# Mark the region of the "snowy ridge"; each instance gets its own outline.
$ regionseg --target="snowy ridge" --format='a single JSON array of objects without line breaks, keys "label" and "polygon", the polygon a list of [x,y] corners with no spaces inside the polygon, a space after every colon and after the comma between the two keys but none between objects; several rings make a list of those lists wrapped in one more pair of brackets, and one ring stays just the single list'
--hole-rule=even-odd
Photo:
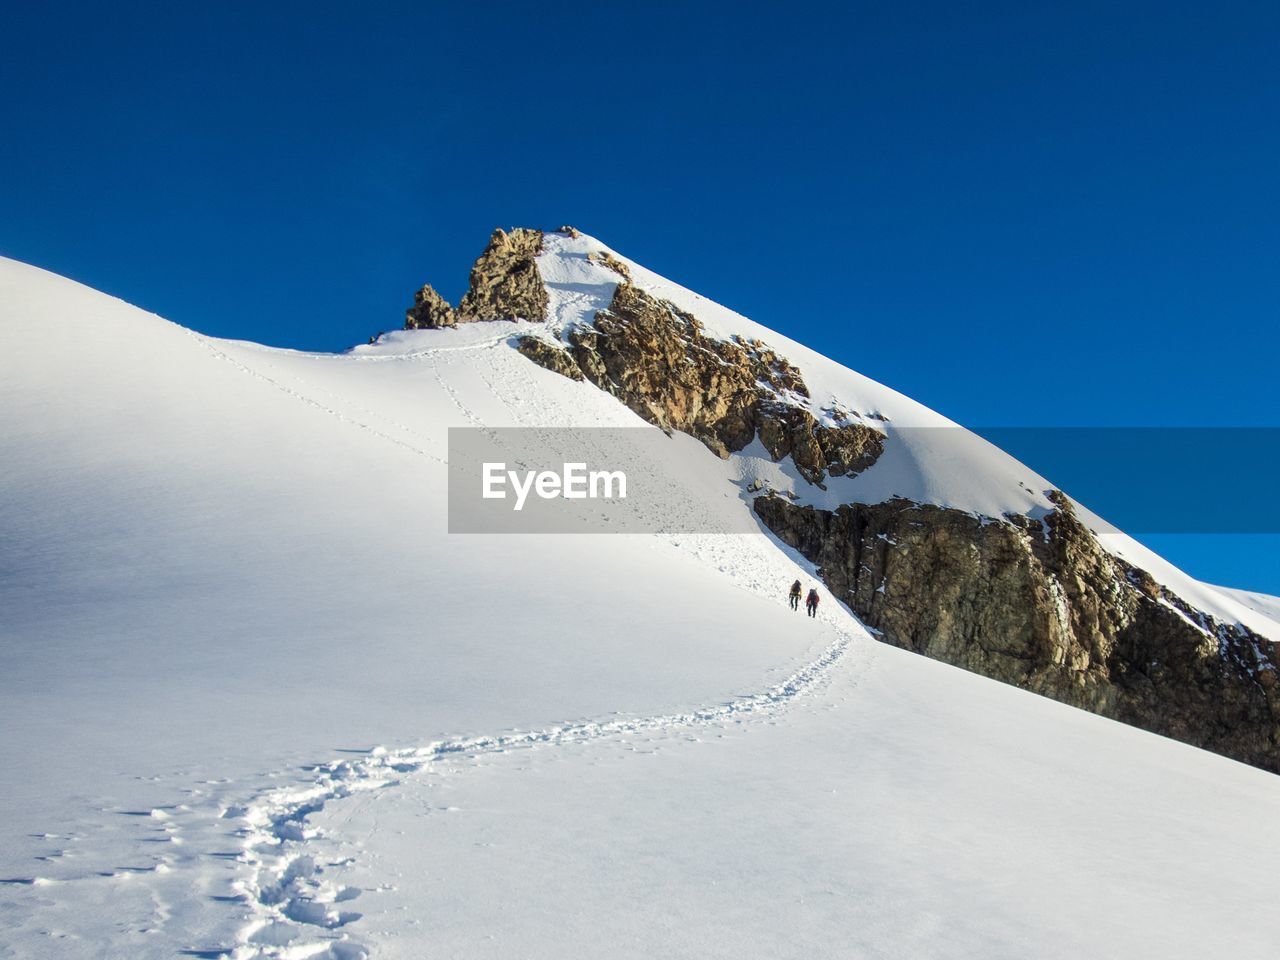
[{"label": "snowy ridge", "polygon": [[[610,303],[619,278],[600,261],[587,259],[590,254],[607,253],[625,264],[635,285],[697,317],[709,337],[759,339],[800,368],[811,395],[805,404],[819,422],[834,423],[829,412],[835,406],[891,437],[878,464],[855,478],[831,478],[826,494],[804,483],[794,490],[806,502],[828,506],[852,500],[874,503],[898,496],[993,517],[1009,513],[1041,515],[1053,509],[1043,491],[1049,484],[997,448],[928,408],[641,266],[589,236],[546,235],[539,266],[550,295],[549,329],[558,335],[585,321]],[[765,459],[765,463],[750,466],[761,473],[773,466],[782,489],[791,489],[782,470]]]}]

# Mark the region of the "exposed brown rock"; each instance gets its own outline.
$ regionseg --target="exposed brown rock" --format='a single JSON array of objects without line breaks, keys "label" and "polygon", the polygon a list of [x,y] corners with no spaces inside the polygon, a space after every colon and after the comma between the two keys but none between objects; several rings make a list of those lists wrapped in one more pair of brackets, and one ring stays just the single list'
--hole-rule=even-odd
[{"label": "exposed brown rock", "polygon": [[755,434],[753,410],[758,398],[752,371],[747,363],[726,362],[724,345],[704,337],[695,318],[625,282],[619,285],[609,308],[596,314],[592,341],[576,340],[573,353],[590,381],[616,396],[651,423],[666,429],[690,433],[722,457],[749,444]]},{"label": "exposed brown rock", "polygon": [[458,321],[455,311],[445,299],[428,284],[415,293],[413,306],[406,312],[405,329],[431,329],[454,326]]},{"label": "exposed brown rock", "polygon": [[536,265],[536,259],[542,249],[542,232],[519,227],[509,232],[499,229],[494,232],[485,250],[473,265],[470,275],[470,287],[455,310],[429,283],[415,294],[414,303],[406,313],[405,329],[431,329],[484,320],[526,320],[545,323],[548,297]]},{"label": "exposed brown rock", "polygon": [[607,251],[588,253],[588,260],[599,262],[629,282],[632,278],[629,266],[624,262]]},{"label": "exposed brown rock", "polygon": [[848,504],[833,512],[795,505],[773,495],[755,499],[754,510],[778,537],[817,565],[827,586],[887,642],[1062,701],[1280,773],[1280,696],[1275,683],[1277,663],[1272,646],[1243,627],[1218,623],[1157,584],[1150,575],[1108,554],[1075,516],[1066,498],[1057,497],[1057,509],[1044,522],[1020,517],[985,521],[962,512],[898,500],[876,505]]},{"label": "exposed brown rock", "polygon": [[584,379],[582,372],[570,353],[565,348],[555,346],[538,337],[526,336],[517,340],[517,351],[542,366],[571,379],[580,381]]},{"label": "exposed brown rock", "polygon": [[814,483],[820,483],[824,472],[832,476],[855,475],[873,464],[883,451],[884,436],[879,432],[860,424],[849,424],[838,427],[821,426],[806,409],[763,399],[758,425],[761,441],[775,461],[790,455],[802,476]]},{"label": "exposed brown rock", "polygon": [[470,276],[470,287],[456,308],[461,322],[497,320],[545,322],[548,305],[548,296],[537,268],[536,259],[542,249],[543,236],[541,231],[517,227],[511,231],[495,230],[485,250],[474,264]]},{"label": "exposed brown rock", "polygon": [[[690,433],[721,457],[744,448],[758,435],[776,461],[790,455],[804,477],[820,484],[826,475],[855,474],[875,461],[883,447],[883,434],[858,422],[832,428],[821,424],[795,401],[809,396],[799,370],[757,341],[721,340],[705,336],[697,319],[665,301],[660,301],[623,279],[608,309],[598,312],[592,327],[571,332],[571,354],[582,377],[617,397],[646,420],[665,429]],[[542,365],[566,374],[561,357],[555,355]]]}]

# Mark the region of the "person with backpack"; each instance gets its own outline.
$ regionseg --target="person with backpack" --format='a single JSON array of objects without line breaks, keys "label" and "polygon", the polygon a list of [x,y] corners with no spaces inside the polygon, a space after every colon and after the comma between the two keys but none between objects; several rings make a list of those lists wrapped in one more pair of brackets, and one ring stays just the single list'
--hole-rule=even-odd
[{"label": "person with backpack", "polygon": [[820,599],[816,588],[811,588],[805,600],[807,610],[810,617],[816,617],[816,613]]},{"label": "person with backpack", "polygon": [[789,595],[791,610],[798,610],[802,589],[800,580],[795,580],[791,586]]}]

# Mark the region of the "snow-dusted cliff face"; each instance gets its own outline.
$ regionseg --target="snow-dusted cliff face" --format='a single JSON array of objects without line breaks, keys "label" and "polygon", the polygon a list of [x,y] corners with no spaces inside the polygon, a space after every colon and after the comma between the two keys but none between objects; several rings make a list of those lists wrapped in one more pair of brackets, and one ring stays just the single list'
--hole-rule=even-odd
[{"label": "snow-dusted cliff face", "polygon": [[[1280,698],[1271,636],[1280,636],[1275,623],[1259,606],[1193,580],[1111,528],[995,446],[919,404],[648,270],[574,229],[554,233],[497,231],[475,268],[461,320],[520,319],[538,324],[517,347],[535,363],[611,394],[651,424],[698,438],[749,484],[753,510],[773,533],[816,565],[827,586],[890,643],[1280,772]],[[530,293],[531,267],[536,266],[546,292]]]},{"label": "snow-dusted cliff face", "polygon": [[[1270,896],[1280,825],[1256,814],[1280,801],[1280,777],[895,649],[834,600],[800,550],[815,553],[832,590],[860,609],[867,589],[885,636],[932,611],[964,617],[969,595],[930,607],[915,565],[958,536],[980,585],[995,547],[1021,552],[1055,604],[1052,636],[1069,645],[1088,635],[1071,620],[1116,574],[1117,551],[1096,551],[1030,472],[958,429],[929,444],[905,427],[946,422],[900,396],[653,276],[585,237],[534,232],[481,258],[470,298],[456,307],[420,295],[417,325],[337,356],[213,339],[32,267],[0,259],[0,956],[19,958],[216,958],[792,956],[1269,956],[1280,930]],[[446,528],[448,428],[644,427],[665,416],[673,458],[651,463],[672,515],[734,509],[752,523],[776,503],[777,535],[450,536]],[[1270,599],[1217,593],[1123,549],[1156,611],[1270,631]],[[641,367],[631,326],[745,369],[720,371],[734,401],[695,395],[703,374],[665,382]],[[815,620],[787,608],[786,587],[797,578],[825,594]],[[903,514],[900,538],[876,536]],[[1028,630],[1044,622],[1033,594]]]},{"label": "snow-dusted cliff face", "polygon": [[[596,313],[609,308],[620,278],[610,264],[623,263],[630,281],[642,291],[697,318],[705,334],[716,339],[761,341],[800,370],[810,394],[802,403],[820,423],[831,423],[830,410],[846,411],[890,438],[874,469],[830,483],[825,491],[797,482],[785,464],[765,463],[758,456],[742,466],[744,474],[766,478],[773,489],[798,492],[798,502],[829,508],[853,502],[876,504],[896,498],[958,510],[989,519],[1016,513],[1037,519],[1056,509],[1049,495],[1054,485],[990,443],[929,408],[824,356],[820,353],[650,271],[584,234],[546,233],[537,262],[548,291],[547,330],[565,341],[573,331],[591,327]],[[1278,620],[1228,591],[1196,581],[1076,504],[1075,508],[1112,554],[1148,570],[1159,582],[1222,622],[1242,625],[1280,641]]]}]

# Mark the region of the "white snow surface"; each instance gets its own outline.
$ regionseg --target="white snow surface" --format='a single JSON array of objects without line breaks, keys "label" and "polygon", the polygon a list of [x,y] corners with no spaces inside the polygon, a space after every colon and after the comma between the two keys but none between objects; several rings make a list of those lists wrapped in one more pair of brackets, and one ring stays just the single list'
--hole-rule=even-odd
[{"label": "white snow surface", "polygon": [[[815,622],[785,607],[785,585],[813,571],[767,536],[449,536],[445,529],[447,427],[641,426],[639,419],[607,395],[539,368],[509,348],[512,334],[537,328],[497,324],[396,334],[342,355],[312,354],[209,338],[34,267],[0,259],[0,830],[0,958],[279,957],[888,957],[1269,956],[1280,928],[1268,894],[1280,828],[1265,812],[1280,798],[1277,777],[881,645],[830,597]],[[923,498],[985,513],[1043,509],[1041,483],[1002,454],[957,443],[953,450],[908,449],[859,490]],[[759,336],[799,364],[819,406],[832,397],[854,411],[888,415],[887,430],[937,415],[632,265],[636,278],[723,332]],[[596,241],[549,236],[542,268],[554,298],[555,330],[593,316],[612,281],[584,257]],[[669,467],[672,512],[700,510],[711,495],[744,509],[735,480],[776,467],[749,453],[723,462],[704,451],[704,477]],[[947,481],[976,458],[999,474],[997,482]],[[1202,588],[1258,617],[1257,605]]]},{"label": "white snow surface", "polygon": [[1237,600],[1245,605],[1277,622],[1280,622],[1280,597],[1255,592],[1217,586],[1217,590]]}]

